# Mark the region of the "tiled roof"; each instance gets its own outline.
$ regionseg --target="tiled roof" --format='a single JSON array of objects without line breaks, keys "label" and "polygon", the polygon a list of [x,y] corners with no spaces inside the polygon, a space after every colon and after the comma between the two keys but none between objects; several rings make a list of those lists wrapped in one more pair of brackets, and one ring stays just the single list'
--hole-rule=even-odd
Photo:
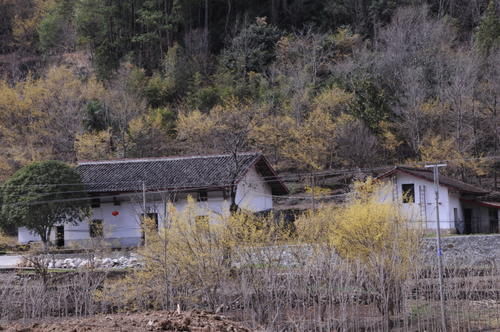
[{"label": "tiled roof", "polygon": [[[463,193],[467,194],[480,195],[484,195],[488,193],[488,191],[470,184],[439,174],[439,180],[440,184],[453,188]],[[432,169],[428,168],[423,169],[421,168],[415,168],[398,166],[385,173],[376,178],[383,178],[391,175],[398,171],[412,175],[432,182],[434,181]]]},{"label": "tiled roof", "polygon": [[263,155],[259,153],[239,153],[236,159],[231,155],[216,155],[200,156],[130,159],[99,161],[87,161],[79,163],[77,169],[88,191],[94,193],[128,192],[141,191],[144,182],[147,191],[162,190],[172,190],[205,189],[227,187],[235,176],[239,181],[254,164],[271,186],[275,195],[284,194],[289,191],[280,180]]}]

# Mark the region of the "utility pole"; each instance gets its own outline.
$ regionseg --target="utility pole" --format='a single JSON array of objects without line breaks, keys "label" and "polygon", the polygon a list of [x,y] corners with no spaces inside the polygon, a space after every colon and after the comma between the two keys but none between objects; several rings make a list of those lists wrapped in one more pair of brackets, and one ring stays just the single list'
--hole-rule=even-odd
[{"label": "utility pole", "polygon": [[433,168],[433,174],[435,189],[436,211],[436,216],[437,248],[438,265],[439,281],[440,304],[441,314],[441,325],[442,331],[446,332],[446,320],[445,303],[443,287],[443,267],[442,258],[441,235],[440,225],[439,206],[439,167],[446,167],[448,164],[435,164],[433,165],[426,165],[425,168]]},{"label": "utility pole", "polygon": [[316,210],[315,193],[315,178],[314,173],[311,173],[311,185],[312,203],[312,210],[314,211]]},{"label": "utility pole", "polygon": [[146,219],[146,190],[145,181],[142,181],[142,188],[143,208],[143,212],[141,220],[141,224],[142,240],[143,241],[142,245],[145,246],[146,244]]},{"label": "utility pole", "polygon": [[146,190],[145,181],[142,181],[143,200],[143,213],[145,219],[146,213]]}]

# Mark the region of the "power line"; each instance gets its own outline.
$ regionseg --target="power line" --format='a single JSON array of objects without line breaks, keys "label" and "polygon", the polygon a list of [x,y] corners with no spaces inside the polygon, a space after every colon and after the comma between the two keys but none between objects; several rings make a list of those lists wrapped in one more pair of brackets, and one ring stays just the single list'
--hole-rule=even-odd
[{"label": "power line", "polygon": [[[409,165],[390,165],[367,168],[361,168],[334,170],[329,170],[314,172],[297,173],[285,176],[262,176],[263,180],[253,181],[244,181],[244,183],[249,184],[266,183],[280,181],[287,181],[298,180],[304,177],[311,176],[312,173],[315,176],[340,175],[350,175],[376,171],[387,170],[396,166],[407,167],[415,167],[415,165],[424,165],[429,163],[420,162]],[[74,198],[54,200],[36,201],[12,203],[2,204],[5,205],[35,205],[64,202],[92,200],[97,198],[101,199],[127,196],[134,196],[143,189],[138,187],[136,193],[129,193],[125,194],[120,192],[107,196],[89,196],[78,198]],[[163,186],[160,185],[148,187],[148,193],[170,193],[182,191],[196,190],[200,190],[212,188],[215,184],[207,183],[206,185],[191,187],[182,187],[160,190]],[[116,181],[114,182],[88,183],[84,184],[81,183],[77,184],[86,186],[108,184],[112,185],[128,183],[134,183],[141,184],[143,181]],[[487,157],[482,157],[463,159],[453,159],[462,161],[484,159],[500,159],[500,156],[491,156]],[[26,185],[29,186],[57,186],[76,185],[76,183],[64,183],[62,184],[46,184]],[[282,198],[311,199],[312,196],[303,197],[279,195],[271,195]],[[71,193],[69,192],[54,192],[52,193],[45,193],[41,196],[48,196],[58,194]],[[217,187],[223,187],[232,186],[232,182],[216,184]],[[92,194],[92,190],[84,190],[80,191],[72,191],[72,193],[81,193]],[[3,188],[16,187],[24,187],[22,186],[11,186],[7,185]],[[331,197],[335,197],[338,195],[327,195]],[[24,196],[21,193],[18,197]]]},{"label": "power line", "polygon": [[[476,157],[459,159],[451,159],[435,161],[421,161],[412,163],[400,164],[386,165],[373,167],[363,168],[338,169],[336,170],[330,169],[321,171],[296,173],[289,176],[294,178],[307,177],[313,175],[318,176],[352,174],[388,169],[395,166],[406,167],[424,166],[432,163],[441,162],[445,163],[446,162],[451,163],[455,161],[492,160],[500,160],[500,154],[495,156]],[[20,187],[33,186],[37,187],[58,186],[65,186],[82,185],[82,183],[68,183],[54,184],[46,183],[48,184],[20,185],[3,185],[7,187]],[[83,183],[89,186],[94,185],[111,184],[134,183],[142,184],[142,180],[136,180],[132,181],[121,181],[105,182]],[[287,177],[288,176],[270,175],[261,177],[265,179],[279,180]]]}]

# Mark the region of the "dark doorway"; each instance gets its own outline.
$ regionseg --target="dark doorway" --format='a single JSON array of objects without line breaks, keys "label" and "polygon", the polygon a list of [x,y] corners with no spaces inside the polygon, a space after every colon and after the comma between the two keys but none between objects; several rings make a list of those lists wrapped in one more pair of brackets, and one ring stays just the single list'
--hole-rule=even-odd
[{"label": "dark doorway", "polygon": [[[157,231],[159,230],[158,215],[157,213],[149,213],[145,214],[146,218],[153,220],[155,227],[155,228]],[[146,233],[144,229],[144,214],[141,214],[141,236],[142,244],[145,244],[146,237]]]},{"label": "dark doorway", "polygon": [[468,208],[467,208],[465,209],[464,210],[464,234],[471,234],[472,230],[472,209]]},{"label": "dark doorway", "polygon": [[498,233],[499,231],[499,225],[498,210],[495,208],[489,208],[489,232],[492,233]]},{"label": "dark doorway", "polygon": [[56,246],[59,247],[64,247],[65,243],[64,234],[64,226],[56,226]]}]

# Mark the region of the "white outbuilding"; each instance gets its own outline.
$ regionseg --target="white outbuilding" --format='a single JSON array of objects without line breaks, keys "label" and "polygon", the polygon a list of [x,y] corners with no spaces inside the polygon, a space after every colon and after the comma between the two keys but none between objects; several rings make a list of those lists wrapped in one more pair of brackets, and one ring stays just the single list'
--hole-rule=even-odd
[{"label": "white outbuilding", "polygon": [[[477,233],[499,233],[499,215],[500,203],[492,201],[488,191],[455,179],[440,175],[439,180],[439,207],[440,227],[450,233],[466,234]],[[388,190],[384,193],[386,199],[391,199],[398,202],[405,215],[415,223],[420,223],[425,228],[434,230],[437,226],[435,191],[433,180],[433,174],[432,169],[403,167],[398,166],[393,168],[377,177],[380,181],[386,181]]]}]

